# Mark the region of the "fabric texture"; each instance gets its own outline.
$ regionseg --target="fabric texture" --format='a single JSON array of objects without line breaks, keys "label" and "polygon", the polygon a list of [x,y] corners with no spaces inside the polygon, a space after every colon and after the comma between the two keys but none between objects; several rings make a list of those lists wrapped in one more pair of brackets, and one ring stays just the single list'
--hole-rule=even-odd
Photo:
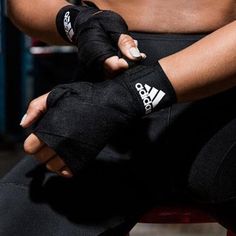
[{"label": "fabric texture", "polygon": [[[111,139],[111,138],[117,134],[119,130],[126,128],[129,123],[143,115],[148,114],[154,111],[174,103],[176,99],[174,90],[159,64],[152,66],[138,66],[129,70],[116,78],[112,80],[98,83],[76,82],[70,84],[60,85],[52,91],[49,95],[47,103],[47,112],[37,126],[34,132],[39,138],[56,151],[59,156],[63,159],[74,174],[76,174],[88,166]],[[150,92],[144,88],[148,86]]]},{"label": "fabric texture", "polygon": [[[9,236],[42,235],[84,235],[88,236],[107,235],[125,235],[138,219],[143,211],[155,206],[176,202],[180,204],[199,202],[206,208],[225,226],[235,231],[236,207],[234,198],[235,174],[234,168],[235,154],[234,142],[236,113],[235,105],[236,101],[236,93],[234,88],[218,95],[192,103],[175,104],[169,107],[145,116],[129,125],[110,141],[99,154],[91,167],[77,178],[73,180],[65,180],[49,173],[29,157],[25,158],[0,181],[0,234]],[[148,55],[142,63],[144,65],[154,65],[158,59],[169,55],[187,47],[206,35],[132,33],[133,37],[138,40],[140,50]],[[225,180],[229,182],[222,187],[221,182]],[[213,180],[217,169],[219,170],[215,181]],[[209,182],[217,184],[212,186]],[[24,186],[24,190],[18,186]],[[97,219],[93,219],[96,213]],[[191,190],[189,187],[191,180]],[[232,145],[228,144],[232,141]]]},{"label": "fabric texture", "polygon": [[59,34],[63,37],[63,39],[77,46],[78,50],[79,67],[81,70],[81,74],[84,70],[83,77],[86,74],[90,74],[91,68],[100,76],[100,81],[103,74],[104,76],[103,65],[105,59],[115,55],[119,55],[118,41],[121,34],[129,34],[128,27],[124,19],[118,14],[112,11],[102,10],[102,11],[95,7],[87,6],[76,6],[71,5],[61,8],[57,15],[56,23]]}]

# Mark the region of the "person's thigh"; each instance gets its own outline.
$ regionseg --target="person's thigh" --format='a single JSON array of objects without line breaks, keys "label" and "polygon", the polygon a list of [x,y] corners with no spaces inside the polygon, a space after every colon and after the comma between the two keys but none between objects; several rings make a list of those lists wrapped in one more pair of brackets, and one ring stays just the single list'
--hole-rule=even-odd
[{"label": "person's thigh", "polygon": [[[76,179],[69,180],[47,173],[44,168],[38,166],[36,162],[28,158],[24,159],[7,175],[3,178],[0,184],[0,233],[4,235],[28,235],[113,235],[121,235],[129,230],[135,223],[144,210],[166,199],[166,193],[172,197],[173,186],[182,185],[182,179],[186,180],[186,174],[189,170],[190,160],[186,165],[186,160],[192,159],[189,156],[190,150],[195,143],[195,139],[190,139],[187,133],[183,132],[189,118],[195,120],[196,108],[190,105],[178,105],[179,109],[169,108],[146,117],[127,129],[127,133],[123,133],[112,141],[111,146],[113,151],[105,148],[101,153],[110,158],[99,158],[85,173],[81,173]],[[205,35],[179,35],[143,34],[135,33],[135,37],[139,42],[140,49],[147,54],[147,58],[143,63],[147,65],[153,65],[158,59],[176,52],[192,44]],[[188,148],[182,148],[184,142]],[[173,120],[171,114],[175,114]]]},{"label": "person's thigh", "polygon": [[127,173],[128,169],[119,165],[101,164],[95,165],[86,173],[82,174],[73,180],[65,179],[49,173],[35,161],[29,157],[26,157],[0,181],[0,235],[33,235],[37,236],[48,235],[84,235],[88,236],[101,235],[124,235],[133,227],[144,208],[139,192],[133,178],[127,179]]},{"label": "person's thigh", "polygon": [[205,204],[214,215],[218,219],[220,223],[236,232],[236,119],[234,118],[229,123],[219,130],[201,150],[192,166],[189,179],[189,186],[195,198]]}]

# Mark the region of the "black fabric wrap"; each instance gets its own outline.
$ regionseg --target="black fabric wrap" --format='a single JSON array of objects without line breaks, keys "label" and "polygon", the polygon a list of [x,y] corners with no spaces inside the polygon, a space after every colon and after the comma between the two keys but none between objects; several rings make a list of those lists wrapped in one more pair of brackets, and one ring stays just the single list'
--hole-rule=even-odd
[{"label": "black fabric wrap", "polygon": [[[67,5],[59,10],[56,17],[56,24],[58,33],[61,35],[64,40],[75,45],[77,45],[77,43],[75,39],[76,31],[76,27],[85,22],[95,13],[99,11],[99,9],[91,7],[85,6],[81,6]],[[71,34],[68,33],[71,32]]]},{"label": "black fabric wrap", "polygon": [[113,136],[121,129],[127,127],[129,122],[146,114],[142,98],[136,88],[137,83],[164,90],[166,94],[155,108],[153,106],[152,111],[168,106],[176,101],[175,93],[168,79],[162,70],[159,64],[155,66],[138,66],[127,71],[122,74],[115,79],[98,83],[78,82],[58,86],[49,94],[47,102],[48,110],[37,126],[34,132],[39,138],[56,151],[59,156],[63,159],[74,174],[78,173],[86,168],[95,158]]},{"label": "black fabric wrap", "polygon": [[119,55],[118,45],[118,41],[121,34],[129,34],[127,25],[123,18],[118,14],[112,11],[105,10],[101,11],[96,8],[88,6],[76,6],[70,5],[64,7],[58,12],[56,20],[57,29],[60,35],[67,41],[74,44],[78,47],[78,55],[81,66],[85,71],[85,73],[89,73],[91,69],[96,70],[99,74],[103,74],[103,64],[106,59],[110,57],[115,55]]},{"label": "black fabric wrap", "polygon": [[83,67],[87,69],[88,71],[92,69],[97,70],[99,74],[103,74],[103,64],[106,59],[110,57],[115,55],[119,55],[118,42],[119,38],[121,34],[129,34],[128,27],[126,23],[120,15],[111,11],[101,11],[96,14],[78,27],[78,31],[76,34],[76,40],[78,43],[78,53],[79,61],[83,62]]}]

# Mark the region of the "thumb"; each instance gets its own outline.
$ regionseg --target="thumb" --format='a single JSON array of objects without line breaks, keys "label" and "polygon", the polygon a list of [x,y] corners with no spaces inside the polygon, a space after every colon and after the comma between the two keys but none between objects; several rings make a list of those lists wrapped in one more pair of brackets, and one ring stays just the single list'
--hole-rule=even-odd
[{"label": "thumb", "polygon": [[107,58],[104,63],[104,67],[106,74],[108,77],[109,78],[113,77],[119,73],[127,69],[128,69],[129,66],[126,60],[117,56],[114,56]]},{"label": "thumb", "polygon": [[20,125],[24,128],[26,128],[33,124],[46,110],[46,101],[49,93],[47,93],[31,101],[29,105],[26,113],[23,117],[20,123]]},{"label": "thumb", "polygon": [[140,52],[138,48],[137,41],[133,39],[130,35],[125,34],[121,34],[118,41],[118,47],[120,50],[123,56],[129,59],[130,60],[138,61],[146,58],[146,56],[145,54]]}]

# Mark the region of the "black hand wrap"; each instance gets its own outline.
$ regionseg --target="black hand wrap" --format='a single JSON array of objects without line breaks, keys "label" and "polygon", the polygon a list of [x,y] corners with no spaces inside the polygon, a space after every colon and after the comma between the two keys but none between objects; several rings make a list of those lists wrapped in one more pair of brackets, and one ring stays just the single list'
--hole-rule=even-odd
[{"label": "black hand wrap", "polygon": [[129,34],[127,25],[123,18],[118,14],[114,12],[105,10],[101,11],[97,8],[86,6],[74,6],[70,5],[62,8],[57,15],[56,23],[58,31],[63,38],[67,41],[72,43],[78,46],[78,52],[79,60],[84,68],[96,70],[102,73],[101,70],[103,71],[103,64],[105,60],[110,57],[118,54],[118,41],[121,34]]},{"label": "black hand wrap", "polygon": [[54,149],[59,156],[63,158],[70,169],[75,174],[85,168],[97,155],[108,142],[111,137],[121,128],[126,126],[129,122],[141,116],[170,105],[176,101],[176,96],[171,84],[159,65],[147,67],[145,66],[138,66],[129,70],[116,78],[112,80],[99,83],[77,82],[70,84],[57,86],[49,95],[48,100],[48,111],[39,123],[34,133],[50,147]]}]

